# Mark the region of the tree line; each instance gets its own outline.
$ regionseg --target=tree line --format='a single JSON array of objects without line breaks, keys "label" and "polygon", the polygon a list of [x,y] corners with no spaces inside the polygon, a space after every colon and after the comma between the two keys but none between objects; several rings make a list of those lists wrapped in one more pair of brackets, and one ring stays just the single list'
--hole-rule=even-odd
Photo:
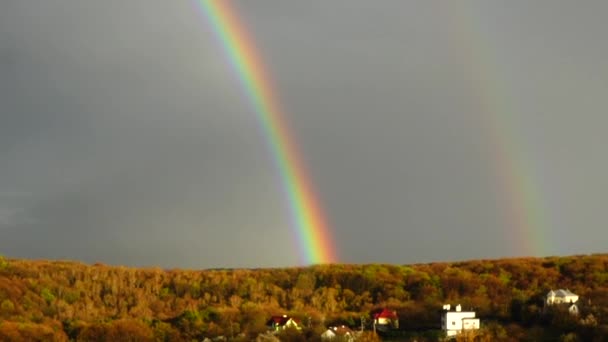
[{"label": "tree line", "polygon": [[[183,270],[143,269],[60,261],[36,261],[0,258],[0,340],[113,341],[187,341],[224,336],[229,339],[248,341],[266,331],[266,322],[271,315],[287,314],[298,319],[305,326],[298,339],[315,340],[328,325],[341,324],[357,327],[369,323],[369,312],[385,307],[398,311],[401,330],[421,341],[427,330],[438,329],[442,303],[461,304],[464,309],[473,309],[482,320],[485,335],[492,340],[595,340],[608,335],[608,254],[580,256],[463,261],[407,265],[318,265],[307,267],[263,269]],[[549,289],[568,288],[580,296],[581,312],[577,317],[563,312],[563,308],[545,308],[544,297]]]}]

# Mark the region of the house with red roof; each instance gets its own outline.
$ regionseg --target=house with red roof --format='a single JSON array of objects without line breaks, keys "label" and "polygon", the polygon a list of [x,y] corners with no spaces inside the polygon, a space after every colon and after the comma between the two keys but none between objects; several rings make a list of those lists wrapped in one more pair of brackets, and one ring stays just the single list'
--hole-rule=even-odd
[{"label": "house with red roof", "polygon": [[374,326],[378,328],[399,329],[399,323],[398,316],[396,311],[385,308],[372,312],[373,322]]}]

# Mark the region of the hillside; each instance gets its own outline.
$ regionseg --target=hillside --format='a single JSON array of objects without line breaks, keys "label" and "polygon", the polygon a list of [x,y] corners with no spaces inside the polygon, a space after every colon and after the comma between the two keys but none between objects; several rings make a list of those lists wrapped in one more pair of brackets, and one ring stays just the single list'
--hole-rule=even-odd
[{"label": "hillside", "polygon": [[[178,270],[142,269],[59,261],[33,261],[2,258],[0,264],[0,340],[162,340],[201,340],[206,337],[226,336],[242,340],[251,340],[266,329],[265,324],[270,315],[288,314],[301,320],[307,328],[296,338],[314,340],[326,325],[337,323],[359,327],[362,317],[368,318],[370,310],[385,307],[398,311],[402,331],[411,332],[438,328],[438,311],[443,303],[460,303],[463,307],[475,309],[487,334],[495,340],[510,340],[568,338],[591,340],[608,334],[608,254],[582,256],[506,259],[408,265],[323,265],[300,268],[213,270]],[[559,312],[543,312],[543,299],[549,289],[568,288],[579,295],[583,304],[580,315],[576,318]]]}]

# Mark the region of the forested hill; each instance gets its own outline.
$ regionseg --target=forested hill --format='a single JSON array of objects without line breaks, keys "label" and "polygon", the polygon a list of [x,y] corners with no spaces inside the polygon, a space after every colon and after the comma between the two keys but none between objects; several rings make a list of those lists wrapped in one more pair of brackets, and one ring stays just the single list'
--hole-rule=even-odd
[{"label": "forested hill", "polygon": [[[491,329],[496,339],[529,335],[530,331],[554,329],[558,334],[588,334],[596,336],[608,331],[608,254],[582,256],[509,259],[406,265],[321,265],[302,268],[211,270],[196,271],[184,270],[141,269],[58,261],[35,261],[0,258],[0,340],[20,339],[63,340],[119,339],[130,335],[136,340],[201,340],[206,337],[226,336],[250,340],[266,329],[265,324],[271,315],[288,314],[300,320],[308,327],[308,340],[333,323],[356,326],[374,309],[386,307],[398,311],[401,330],[410,331],[439,328],[439,310],[444,303],[458,304],[475,310],[483,325]],[[581,297],[581,319],[559,319],[557,314],[548,317],[543,311],[543,299],[549,289],[568,289]],[[585,323],[590,314],[594,321]]]}]

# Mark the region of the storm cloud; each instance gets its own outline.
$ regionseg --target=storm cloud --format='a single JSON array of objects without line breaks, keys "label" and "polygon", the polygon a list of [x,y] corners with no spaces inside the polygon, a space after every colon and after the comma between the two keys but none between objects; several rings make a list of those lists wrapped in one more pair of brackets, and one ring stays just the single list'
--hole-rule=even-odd
[{"label": "storm cloud", "polygon": [[[608,26],[603,18],[608,6],[600,1],[583,6],[557,1],[528,3],[468,2],[457,8],[438,2],[307,1],[307,2],[235,1],[235,5],[272,75],[277,92],[328,217],[340,260],[349,263],[400,263],[525,255],[569,254],[605,251],[608,235],[604,227],[608,188],[608,156],[604,153],[608,81],[608,49],[604,41]],[[199,268],[288,266],[298,264],[297,245],[273,160],[253,110],[209,26],[193,1],[19,1],[0,3],[0,253],[13,257],[67,259],[126,265]],[[496,159],[517,165],[532,182],[530,190],[537,195],[542,225],[521,233],[504,207],[508,190],[496,172]],[[510,133],[497,138],[488,131],[486,119],[492,119],[498,131],[508,123]],[[512,154],[497,157],[496,138]],[[526,243],[544,248],[524,249]]]}]

